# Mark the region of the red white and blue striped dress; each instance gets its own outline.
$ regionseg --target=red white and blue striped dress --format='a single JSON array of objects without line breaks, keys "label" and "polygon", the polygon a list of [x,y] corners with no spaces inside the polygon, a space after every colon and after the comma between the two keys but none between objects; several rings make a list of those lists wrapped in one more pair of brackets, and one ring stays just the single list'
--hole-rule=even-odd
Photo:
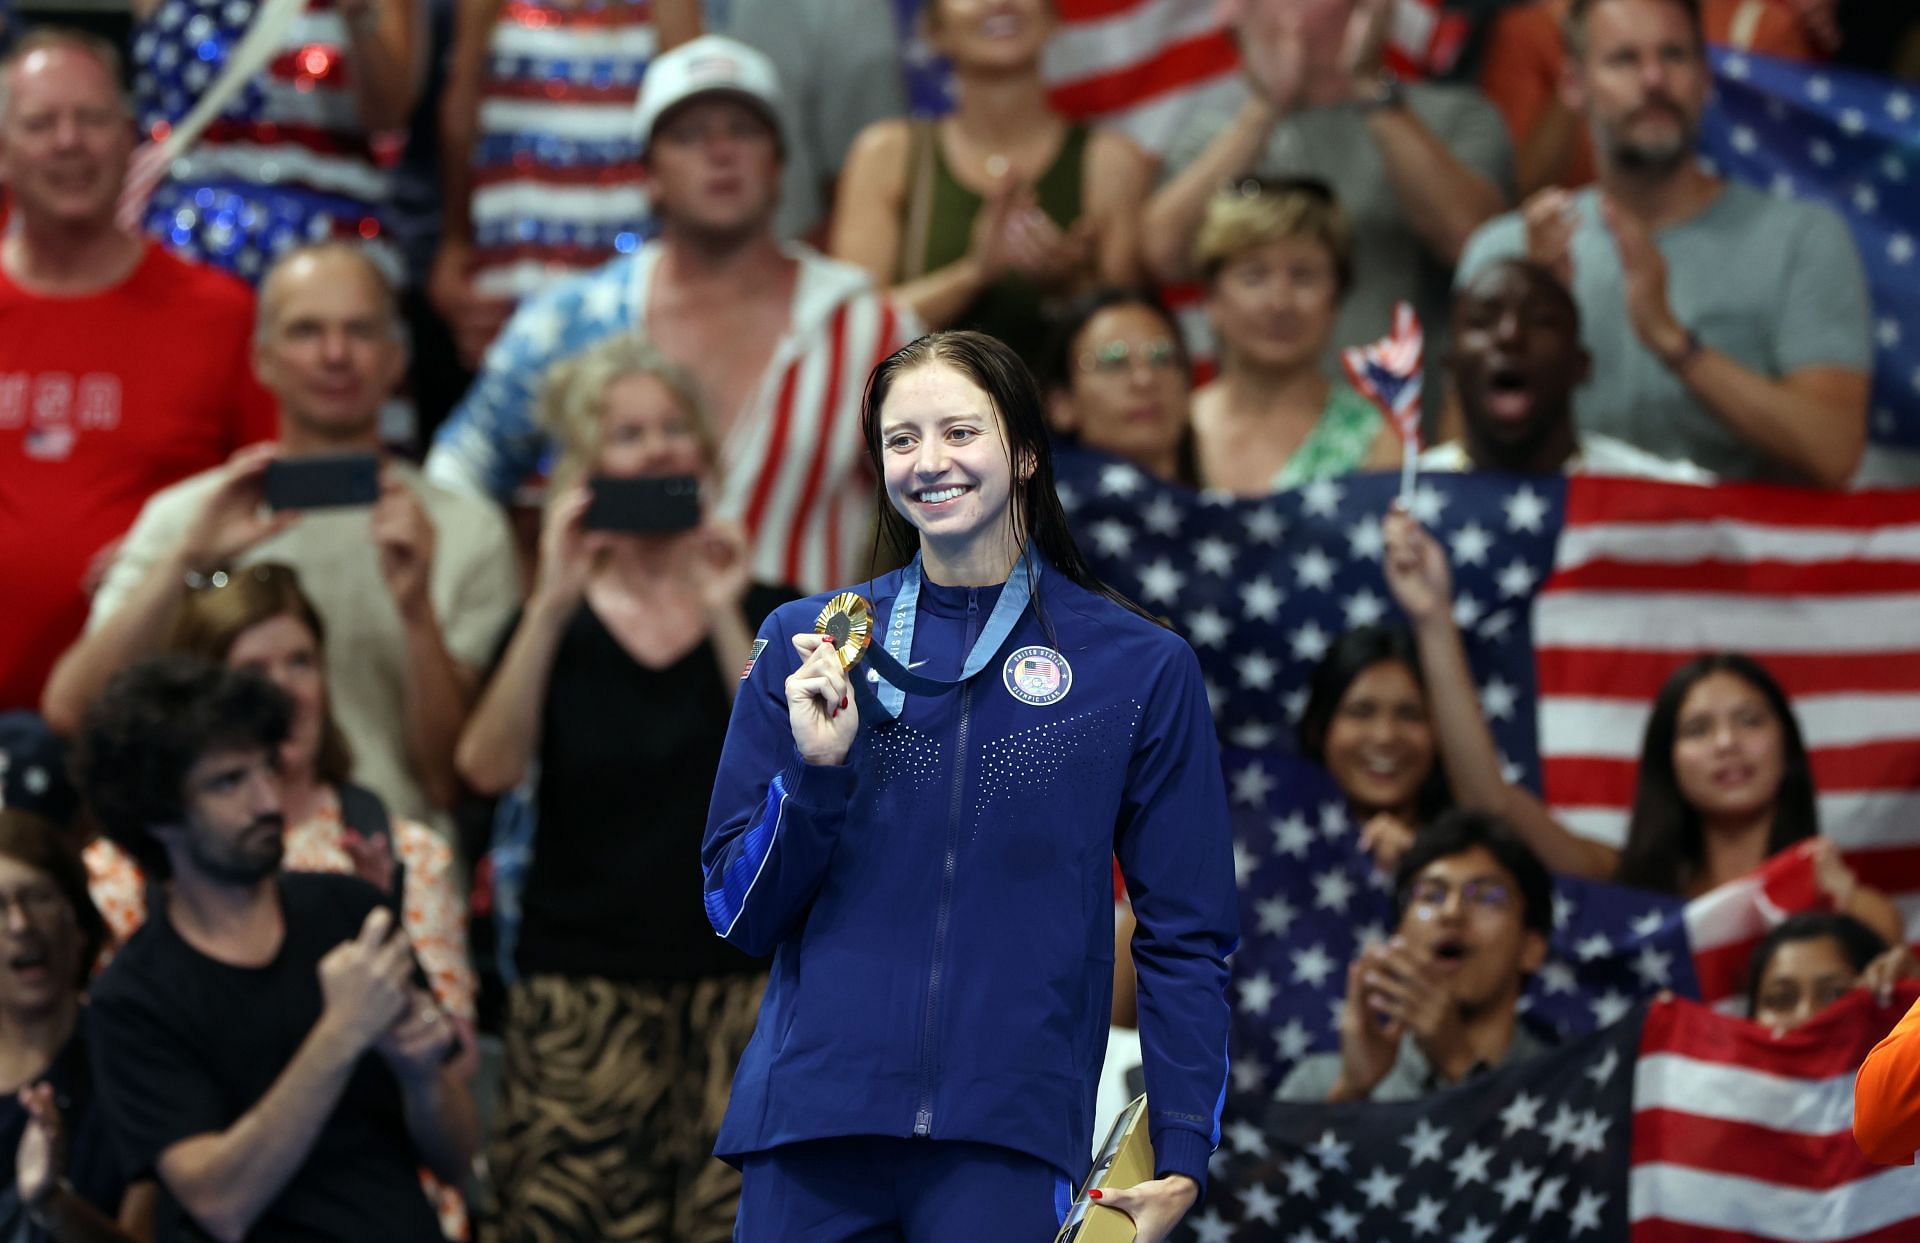
[{"label": "red white and blue striped dress", "polygon": [[[385,237],[382,215],[391,187],[376,141],[360,122],[352,91],[345,25],[331,0],[309,0],[278,55],[238,93],[187,154],[175,162],[154,192],[141,221],[144,230],[178,252],[257,282],[276,254],[302,242],[359,237],[393,275],[399,272],[398,255]],[[134,33],[134,94],[142,134],[159,142],[218,76],[259,8],[257,0],[166,0]]]},{"label": "red white and blue striped dress", "polygon": [[637,139],[632,131],[633,108],[642,76],[657,47],[649,0],[597,0],[565,5],[548,0],[505,0],[492,33],[480,96],[470,209],[474,239],[474,283],[480,291],[517,300],[636,248],[651,235]]}]

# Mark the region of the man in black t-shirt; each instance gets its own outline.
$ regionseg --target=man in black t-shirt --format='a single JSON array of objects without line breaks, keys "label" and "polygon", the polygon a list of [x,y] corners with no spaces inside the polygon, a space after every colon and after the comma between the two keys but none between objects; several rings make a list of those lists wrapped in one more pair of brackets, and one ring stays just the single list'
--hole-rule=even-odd
[{"label": "man in black t-shirt", "polygon": [[180,656],[162,656],[119,675],[89,713],[79,742],[78,769],[83,788],[110,838],[134,856],[149,876],[168,877],[166,897],[92,990],[99,1099],[130,1170],[153,1170],[167,1193],[158,1238],[368,1241],[440,1239],[439,1227],[416,1177],[422,1164],[450,1183],[462,1182],[479,1139],[472,1102],[464,1085],[441,1067],[452,1037],[377,891],[352,877],[280,873],[283,831],[276,754],[288,730],[288,702],[263,679]]}]

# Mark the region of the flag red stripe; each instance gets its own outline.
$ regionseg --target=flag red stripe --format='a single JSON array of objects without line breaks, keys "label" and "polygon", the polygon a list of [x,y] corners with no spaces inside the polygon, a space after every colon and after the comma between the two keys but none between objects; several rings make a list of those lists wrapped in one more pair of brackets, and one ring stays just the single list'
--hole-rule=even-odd
[{"label": "flag red stripe", "polygon": [[801,561],[804,541],[809,537],[815,507],[828,461],[836,447],[838,429],[832,425],[832,414],[838,409],[845,362],[845,342],[847,323],[851,303],[843,303],[835,312],[829,329],[831,338],[829,367],[822,422],[802,490],[799,504],[790,525],[785,560],[789,582],[803,581]]},{"label": "flag red stripe", "polygon": [[786,368],[777,402],[769,450],[763,458],[763,470],[753,489],[744,524],[749,538],[757,538],[774,488],[778,479],[792,420],[795,392],[801,360],[796,360]]},{"label": "flag red stripe", "polygon": [[1768,1183],[1824,1191],[1883,1170],[1867,1159],[1854,1142],[1850,1129],[1817,1137],[1668,1109],[1639,1109],[1633,1114],[1631,1158],[1635,1164],[1652,1161],[1750,1178]]},{"label": "flag red stripe", "polygon": [[473,184],[477,189],[508,182],[516,182],[558,187],[583,186],[625,186],[639,183],[643,176],[643,166],[635,161],[600,165],[583,165],[565,168],[529,163],[524,165],[510,162],[476,167],[473,172]]},{"label": "flag red stripe", "polygon": [[[1631,1243],[1757,1243],[1751,1233],[1725,1230],[1657,1219],[1649,1219],[1634,1223],[1631,1229]],[[1838,1240],[1834,1243],[1912,1243],[1920,1232],[1920,1224],[1910,1219],[1872,1231]]]},{"label": "flag red stripe", "polygon": [[[1811,752],[1816,791],[1828,794],[1920,789],[1920,750],[1912,741],[1898,740],[1847,747],[1814,748]],[[1543,759],[1542,772],[1551,805],[1563,807],[1631,807],[1637,784],[1637,760],[1563,755]]]},{"label": "flag red stripe", "polygon": [[[1672,672],[1689,657],[1682,653],[1543,646],[1537,657],[1539,695],[1580,696],[1651,702]],[[1888,649],[1866,653],[1765,653],[1765,665],[1791,696],[1850,692],[1920,691],[1920,650]]]},{"label": "flag red stripe", "polygon": [[483,90],[483,99],[496,99],[574,104],[632,105],[638,93],[638,84],[597,86],[560,79],[495,79],[487,83]]},{"label": "flag red stripe", "polygon": [[1703,560],[1676,564],[1597,560],[1554,572],[1552,583],[1555,590],[1613,590],[1698,593],[1720,592],[1751,596],[1855,596],[1920,590],[1920,561],[1837,559],[1813,562]]},{"label": "flag red stripe", "polygon": [[559,11],[533,4],[512,0],[502,7],[498,23],[538,29],[553,27],[568,29],[610,29],[642,26],[652,22],[651,4],[637,3]]},{"label": "flag red stripe", "polygon": [[1714,947],[1693,946],[1692,961],[1702,1000],[1714,1004],[1730,997],[1745,995],[1747,970],[1752,953],[1760,938],[1752,937]]},{"label": "flag red stripe", "polygon": [[1910,526],[1920,519],[1913,492],[1888,490],[1841,494],[1760,484],[1721,483],[1711,487],[1643,481],[1577,477],[1569,480],[1566,496],[1566,525],[1697,522],[1708,525],[1737,522],[1784,528],[1870,529],[1885,526]]},{"label": "flag red stripe", "polygon": [[295,145],[321,156],[343,156],[371,159],[371,148],[364,137],[347,136],[319,127],[281,123],[245,121],[223,118],[209,124],[204,136],[204,141],[221,144],[248,143],[267,145],[285,143]]},{"label": "flag red stripe", "polygon": [[474,247],[474,262],[477,267],[494,268],[525,260],[530,260],[562,267],[591,268],[607,262],[609,254],[603,249],[564,245],[526,242],[500,246]]},{"label": "flag red stripe", "polygon": [[[1649,1006],[1641,1037],[1640,1055],[1673,1054],[1699,1061],[1731,1065],[1785,1077],[1820,1079],[1853,1074],[1877,1038],[1864,1035],[1871,1030],[1884,1035],[1915,1000],[1916,987],[1902,985],[1889,1006],[1879,1007],[1865,991],[1848,995],[1807,1026],[1776,1038],[1757,1026],[1735,1022],[1700,1005],[1680,1001]],[[1836,1040],[1835,1032],[1849,1038]]]},{"label": "flag red stripe", "polygon": [[1056,10],[1060,21],[1064,23],[1078,23],[1098,21],[1133,13],[1149,7],[1153,0],[1056,0]]},{"label": "flag red stripe", "polygon": [[1158,97],[1180,91],[1235,70],[1238,64],[1237,50],[1224,32],[1215,32],[1167,44],[1143,61],[1056,85],[1049,90],[1050,100],[1058,110],[1075,117],[1096,116],[1137,106]]}]

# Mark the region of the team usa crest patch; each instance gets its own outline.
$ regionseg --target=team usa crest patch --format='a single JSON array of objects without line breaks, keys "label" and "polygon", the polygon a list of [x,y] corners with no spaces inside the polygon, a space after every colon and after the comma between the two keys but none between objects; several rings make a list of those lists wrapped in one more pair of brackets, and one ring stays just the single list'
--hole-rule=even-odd
[{"label": "team usa crest patch", "polygon": [[1065,698],[1072,685],[1072,672],[1069,664],[1059,652],[1046,647],[1032,646],[1017,650],[1008,657],[1003,669],[1003,679],[1007,689],[1018,700],[1036,706],[1046,706],[1054,704]]}]

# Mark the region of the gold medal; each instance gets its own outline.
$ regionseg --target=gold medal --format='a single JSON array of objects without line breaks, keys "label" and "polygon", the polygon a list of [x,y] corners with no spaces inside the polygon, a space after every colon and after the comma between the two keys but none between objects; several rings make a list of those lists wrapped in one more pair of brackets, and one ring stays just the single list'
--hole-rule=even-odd
[{"label": "gold medal", "polygon": [[861,660],[872,637],[871,605],[857,593],[843,592],[829,600],[816,619],[815,632],[832,638],[844,669],[850,669]]}]

